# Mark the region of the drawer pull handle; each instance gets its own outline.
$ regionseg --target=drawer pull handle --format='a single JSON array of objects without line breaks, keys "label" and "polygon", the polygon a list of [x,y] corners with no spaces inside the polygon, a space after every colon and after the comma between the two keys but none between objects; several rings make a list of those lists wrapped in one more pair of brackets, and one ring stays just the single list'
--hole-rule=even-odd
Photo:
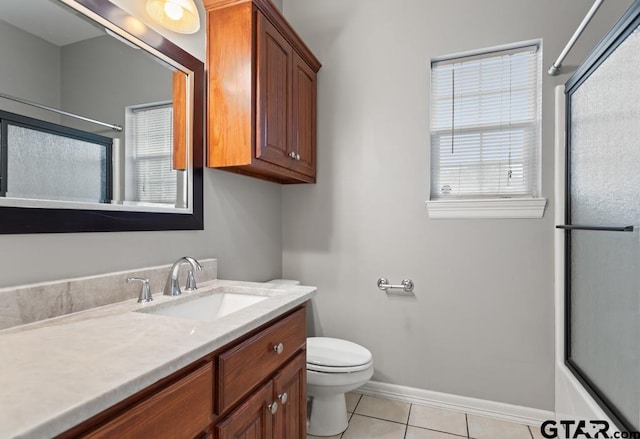
[{"label": "drawer pull handle", "polygon": [[284,345],[283,343],[279,343],[273,346],[273,348],[274,352],[279,355],[283,353],[284,351]]},{"label": "drawer pull handle", "polygon": [[288,398],[288,394],[286,392],[279,395],[278,394],[278,399],[279,399],[282,405],[283,405],[287,402]]},{"label": "drawer pull handle", "polygon": [[278,409],[278,405],[275,401],[267,405],[267,409],[269,410],[272,415],[275,415]]}]

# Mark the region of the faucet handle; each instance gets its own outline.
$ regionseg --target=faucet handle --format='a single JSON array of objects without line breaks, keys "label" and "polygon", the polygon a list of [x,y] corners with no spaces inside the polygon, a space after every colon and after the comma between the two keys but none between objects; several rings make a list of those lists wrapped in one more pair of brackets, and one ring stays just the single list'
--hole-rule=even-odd
[{"label": "faucet handle", "polygon": [[190,292],[196,291],[198,289],[194,275],[194,271],[193,270],[189,270],[187,276],[186,284],[185,287],[185,291]]},{"label": "faucet handle", "polygon": [[132,277],[127,278],[127,283],[134,281],[138,281],[142,282],[142,286],[141,291],[139,297],[137,301],[139,303],[147,303],[153,301],[149,284],[149,278]]}]

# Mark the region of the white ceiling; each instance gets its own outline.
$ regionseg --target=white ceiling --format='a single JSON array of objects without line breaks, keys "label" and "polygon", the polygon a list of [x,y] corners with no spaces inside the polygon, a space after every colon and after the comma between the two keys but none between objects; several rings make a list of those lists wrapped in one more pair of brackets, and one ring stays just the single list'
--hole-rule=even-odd
[{"label": "white ceiling", "polygon": [[25,31],[35,35],[57,46],[62,46],[87,39],[103,35],[104,31],[78,17],[68,8],[56,0],[0,0],[0,19],[5,21]]}]

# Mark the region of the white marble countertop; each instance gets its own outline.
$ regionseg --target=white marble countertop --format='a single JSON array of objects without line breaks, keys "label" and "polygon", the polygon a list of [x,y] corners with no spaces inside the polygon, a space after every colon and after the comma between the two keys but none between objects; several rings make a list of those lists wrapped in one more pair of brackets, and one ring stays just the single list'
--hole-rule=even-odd
[{"label": "white marble countertop", "polygon": [[154,303],[139,305],[134,299],[0,331],[0,387],[3,395],[0,400],[0,438],[50,438],[65,431],[254,329],[305,302],[315,294],[315,287],[217,280],[203,282],[196,294],[205,294],[215,288],[268,296],[265,300],[213,321],[200,321],[168,317],[135,311],[139,309],[174,300],[184,300],[186,293],[176,298],[154,294]]}]

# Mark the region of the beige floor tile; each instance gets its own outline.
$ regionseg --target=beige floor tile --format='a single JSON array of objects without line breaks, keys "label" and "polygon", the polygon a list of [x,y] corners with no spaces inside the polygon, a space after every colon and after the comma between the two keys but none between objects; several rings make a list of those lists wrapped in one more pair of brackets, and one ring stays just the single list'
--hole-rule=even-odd
[{"label": "beige floor tile", "polygon": [[341,438],[341,434],[333,436],[322,436],[324,437],[315,436],[307,434],[306,437],[308,439],[339,439]]},{"label": "beige floor tile", "polygon": [[515,423],[497,420],[480,416],[468,415],[469,436],[474,439],[531,439],[531,435],[527,426]]},{"label": "beige floor tile", "polygon": [[351,392],[347,393],[346,394],[346,402],[347,412],[351,413],[355,410],[356,406],[360,399],[362,395],[357,393]]},{"label": "beige floor tile", "polygon": [[408,421],[410,407],[409,403],[394,400],[386,399],[363,395],[354,413],[396,422],[405,423]]},{"label": "beige floor tile", "polygon": [[465,414],[457,412],[436,408],[420,406],[413,404],[411,407],[411,411],[409,419],[409,425],[455,434],[461,436],[467,436],[467,427]]},{"label": "beige floor tile", "polygon": [[538,427],[529,426],[533,439],[544,439],[544,437],[541,432],[540,428]]},{"label": "beige floor tile", "polygon": [[[406,434],[405,439],[460,439],[462,436],[458,436],[450,434],[432,430],[424,429],[416,427],[408,426]],[[466,435],[462,437],[466,438]]]},{"label": "beige floor tile", "polygon": [[404,439],[406,427],[404,424],[396,423],[354,414],[349,423],[349,426],[342,436],[342,439]]}]

